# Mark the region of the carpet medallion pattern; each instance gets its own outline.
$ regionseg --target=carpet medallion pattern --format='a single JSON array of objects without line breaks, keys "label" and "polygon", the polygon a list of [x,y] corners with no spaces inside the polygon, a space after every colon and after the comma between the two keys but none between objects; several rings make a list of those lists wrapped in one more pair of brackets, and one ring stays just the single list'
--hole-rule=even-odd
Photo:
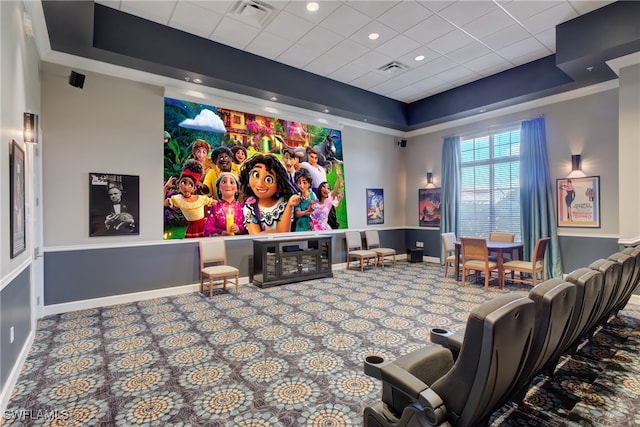
[{"label": "carpet medallion pattern", "polygon": [[[528,288],[509,284],[504,291],[473,285],[463,287],[452,279],[443,279],[441,266],[398,262],[397,267],[364,271],[336,271],[334,277],[263,289],[243,285],[238,293],[217,292],[212,299],[196,293],[73,312],[43,318],[38,322],[34,342],[0,424],[8,425],[85,426],[226,426],[230,427],[361,426],[363,409],[381,399],[381,382],[363,374],[363,359],[371,354],[390,360],[429,344],[429,330],[436,327],[454,331],[463,328],[471,308],[504,292],[528,293]],[[553,379],[539,378],[522,407],[506,405],[492,416],[492,425],[639,425],[640,389],[638,361],[640,312],[632,305],[572,358],[565,358]]]}]

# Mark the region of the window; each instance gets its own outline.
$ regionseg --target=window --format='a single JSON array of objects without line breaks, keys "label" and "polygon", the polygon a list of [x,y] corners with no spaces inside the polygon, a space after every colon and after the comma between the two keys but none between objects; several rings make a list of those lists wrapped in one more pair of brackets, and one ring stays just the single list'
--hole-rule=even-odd
[{"label": "window", "polygon": [[460,235],[465,236],[487,237],[491,231],[516,233],[516,241],[521,241],[520,182],[520,131],[519,127],[465,139],[461,139],[461,207],[460,211],[461,225]]}]

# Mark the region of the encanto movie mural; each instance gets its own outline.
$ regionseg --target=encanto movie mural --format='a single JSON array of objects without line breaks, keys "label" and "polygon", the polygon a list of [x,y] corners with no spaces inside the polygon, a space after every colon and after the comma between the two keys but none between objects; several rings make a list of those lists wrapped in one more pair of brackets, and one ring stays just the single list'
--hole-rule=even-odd
[{"label": "encanto movie mural", "polygon": [[164,167],[164,239],[174,239],[284,232],[348,229],[345,184],[343,180],[342,140],[340,131],[313,125],[221,108],[165,97]]}]

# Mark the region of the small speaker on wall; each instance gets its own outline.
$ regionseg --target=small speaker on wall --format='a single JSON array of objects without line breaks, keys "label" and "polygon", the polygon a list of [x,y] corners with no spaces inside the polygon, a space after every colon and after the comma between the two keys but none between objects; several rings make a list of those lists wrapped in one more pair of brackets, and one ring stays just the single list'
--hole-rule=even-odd
[{"label": "small speaker on wall", "polygon": [[398,146],[402,148],[406,148],[407,144],[407,140],[403,139],[402,139],[397,142]]},{"label": "small speaker on wall", "polygon": [[72,70],[69,79],[69,84],[74,87],[76,87],[82,89],[84,85],[85,77],[85,75],[83,74],[78,73]]}]

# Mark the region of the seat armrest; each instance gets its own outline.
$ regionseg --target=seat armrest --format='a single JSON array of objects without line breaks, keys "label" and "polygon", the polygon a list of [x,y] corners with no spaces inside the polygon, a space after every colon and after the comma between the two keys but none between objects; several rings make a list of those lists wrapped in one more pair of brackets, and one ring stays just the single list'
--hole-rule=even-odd
[{"label": "seat armrest", "polygon": [[444,329],[435,328],[430,331],[430,338],[431,342],[440,345],[445,348],[450,350],[453,354],[454,360],[456,360],[460,351],[464,337],[464,329],[456,332],[452,332]]},{"label": "seat armrest", "polygon": [[426,389],[435,381],[440,378],[451,369],[453,362],[453,357],[449,350],[438,347],[431,346],[422,348],[403,356],[395,361],[381,367],[380,372],[382,381],[405,394],[414,401],[418,400],[421,392]]},{"label": "seat armrest", "polygon": [[447,419],[447,409],[443,401],[437,393],[430,388],[429,388],[420,393],[419,404],[422,405],[425,417],[428,423],[433,426],[439,426]]}]

